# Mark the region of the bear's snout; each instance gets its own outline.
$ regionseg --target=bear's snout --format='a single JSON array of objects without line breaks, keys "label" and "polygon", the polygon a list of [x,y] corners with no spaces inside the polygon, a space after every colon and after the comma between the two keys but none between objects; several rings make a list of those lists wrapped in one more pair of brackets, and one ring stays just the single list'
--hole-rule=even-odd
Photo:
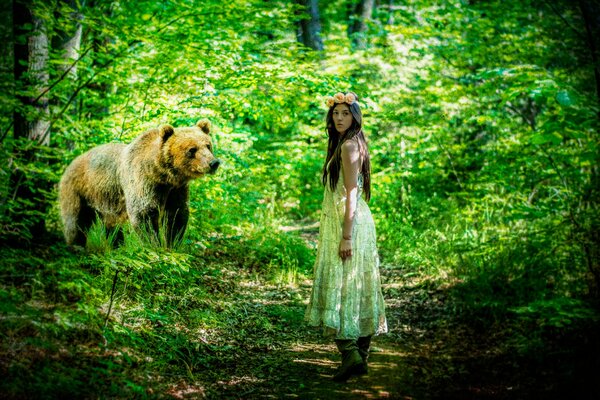
[{"label": "bear's snout", "polygon": [[220,160],[218,159],[213,159],[209,164],[210,168],[210,172],[213,173],[217,170],[220,164]]}]

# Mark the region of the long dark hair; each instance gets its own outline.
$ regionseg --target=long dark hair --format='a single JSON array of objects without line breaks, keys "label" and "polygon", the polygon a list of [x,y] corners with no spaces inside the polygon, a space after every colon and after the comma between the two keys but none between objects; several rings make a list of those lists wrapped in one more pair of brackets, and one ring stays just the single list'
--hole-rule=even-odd
[{"label": "long dark hair", "polygon": [[358,96],[352,92],[348,92],[355,96],[357,100],[351,104],[343,103],[348,106],[353,117],[353,121],[349,129],[342,135],[336,130],[333,118],[333,113],[334,109],[339,103],[334,104],[329,108],[326,119],[327,132],[329,139],[326,159],[323,168],[323,172],[322,181],[323,185],[329,184],[332,190],[334,190],[339,179],[339,173],[341,166],[341,144],[348,140],[355,140],[358,142],[361,161],[361,173],[363,177],[363,190],[366,201],[368,202],[371,196],[370,185],[371,181],[370,176],[370,159],[367,142],[362,127],[362,113],[358,101]]}]

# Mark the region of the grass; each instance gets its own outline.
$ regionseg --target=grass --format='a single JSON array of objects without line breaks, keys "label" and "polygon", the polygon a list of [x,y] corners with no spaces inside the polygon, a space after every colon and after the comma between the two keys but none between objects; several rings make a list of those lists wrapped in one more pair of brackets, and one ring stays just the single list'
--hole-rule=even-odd
[{"label": "grass", "polygon": [[[290,349],[300,346],[326,346],[316,332],[308,330],[302,321],[313,258],[313,248],[297,235],[262,226],[247,230],[241,235],[203,237],[201,242],[192,234],[176,247],[151,246],[126,229],[123,245],[114,247],[101,226],[94,226],[85,252],[71,253],[58,238],[54,245],[40,245],[27,249],[0,247],[3,262],[0,274],[0,372],[4,378],[0,383],[0,393],[9,398],[43,397],[160,398],[184,395],[214,398],[269,395],[280,396],[283,390],[305,393],[310,386],[306,372],[297,379],[293,359],[317,364],[305,364],[316,377],[330,372],[335,354],[293,353]],[[511,255],[496,257],[497,274],[485,274],[495,268],[463,269],[460,275],[444,265],[419,269],[417,263],[425,257],[434,263],[436,255],[425,250],[437,248],[437,261],[453,251],[451,241],[434,241],[434,231],[412,235],[421,239],[410,252],[405,252],[405,265],[384,264],[382,271],[391,332],[382,343],[389,355],[401,352],[407,356],[401,360],[390,357],[390,364],[406,368],[401,382],[408,395],[427,396],[437,393],[460,393],[494,363],[498,363],[497,380],[511,384],[511,365],[554,365],[560,358],[569,362],[559,371],[546,371],[548,377],[559,377],[563,389],[568,386],[570,373],[577,373],[576,355],[588,354],[590,333],[598,322],[597,314],[585,301],[557,296],[520,298],[523,288],[539,291],[524,280],[506,279]],[[546,378],[517,373],[517,383]],[[491,387],[498,382],[481,376],[481,384]],[[594,358],[582,357],[586,365],[595,363]],[[324,384],[321,395],[335,389]],[[539,275],[528,275],[537,282]]]},{"label": "grass", "polygon": [[[2,339],[0,350],[0,371],[5,377],[0,384],[0,391],[10,398],[31,397],[44,392],[48,398],[74,397],[153,397],[152,390],[165,391],[165,384],[177,376],[190,379],[207,367],[226,370],[236,363],[236,346],[248,335],[261,337],[265,346],[269,346],[268,334],[279,329],[279,325],[299,324],[299,307],[293,313],[267,305],[249,314],[246,304],[233,295],[244,278],[248,287],[257,284],[256,273],[264,283],[291,286],[299,280],[300,261],[305,269],[310,260],[310,251],[302,241],[289,234],[261,230],[241,241],[236,238],[219,238],[209,247],[199,246],[192,240],[183,241],[170,249],[165,246],[153,246],[126,228],[123,245],[114,247],[115,235],[107,236],[105,227],[96,223],[90,232],[86,250],[73,253],[60,243],[28,249],[1,248],[0,252],[5,262],[2,267],[0,293],[2,317],[0,324]],[[246,270],[243,264],[255,267]]]}]

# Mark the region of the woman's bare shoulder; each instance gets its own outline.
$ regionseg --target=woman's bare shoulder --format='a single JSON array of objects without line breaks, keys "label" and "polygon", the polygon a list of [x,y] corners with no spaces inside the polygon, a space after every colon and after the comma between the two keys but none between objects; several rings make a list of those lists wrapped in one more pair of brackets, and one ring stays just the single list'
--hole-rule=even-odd
[{"label": "woman's bare shoulder", "polygon": [[355,152],[359,152],[359,145],[357,141],[353,139],[351,139],[343,142],[341,146],[341,151],[350,154]]},{"label": "woman's bare shoulder", "polygon": [[341,144],[341,157],[344,164],[349,163],[353,164],[357,162],[360,164],[361,159],[360,152],[359,143],[355,140],[349,139],[351,140],[347,140]]}]

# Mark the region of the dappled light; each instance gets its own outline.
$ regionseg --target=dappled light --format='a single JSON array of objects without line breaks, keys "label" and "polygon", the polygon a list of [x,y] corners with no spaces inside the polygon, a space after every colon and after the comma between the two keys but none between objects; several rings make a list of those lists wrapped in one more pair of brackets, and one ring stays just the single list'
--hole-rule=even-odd
[{"label": "dappled light", "polygon": [[[0,5],[0,165],[0,398],[299,399],[487,399],[600,399],[597,375],[600,364],[600,222],[599,191],[600,7],[597,1],[355,0],[245,0],[33,1],[9,0]],[[323,210],[323,167],[327,149],[326,114],[331,96],[357,93],[371,162],[371,210],[377,232],[368,254],[378,256],[388,333],[373,337],[367,371],[354,369],[346,383],[333,382],[342,358],[333,340],[304,319],[311,291]],[[360,287],[371,270],[346,277]],[[338,237],[328,243],[339,250]]]}]

